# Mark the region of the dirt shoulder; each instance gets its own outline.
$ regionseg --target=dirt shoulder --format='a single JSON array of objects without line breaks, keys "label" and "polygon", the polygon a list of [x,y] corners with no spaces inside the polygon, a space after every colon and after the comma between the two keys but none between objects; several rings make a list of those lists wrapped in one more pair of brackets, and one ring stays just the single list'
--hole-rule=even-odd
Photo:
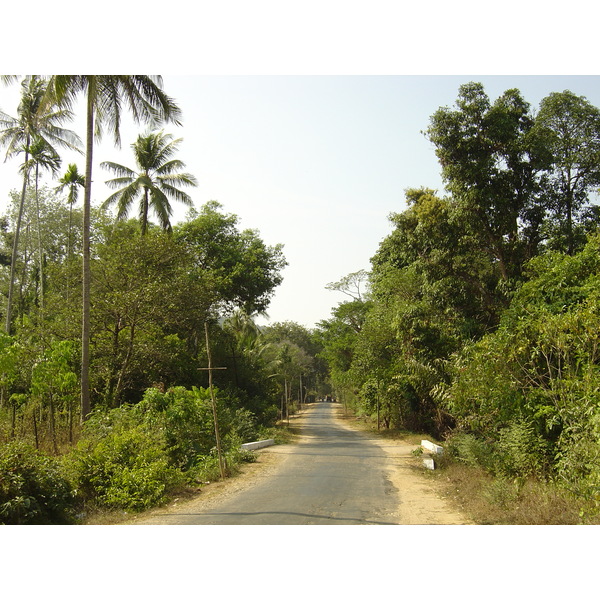
[{"label": "dirt shoulder", "polygon": [[[390,481],[399,492],[400,502],[396,516],[397,523],[409,525],[443,524],[443,525],[472,523],[465,516],[453,509],[448,501],[442,497],[443,490],[435,480],[428,478],[420,459],[411,453],[417,446],[402,440],[385,439],[362,430],[353,419],[345,418],[341,405],[335,405],[335,412],[339,423],[344,427],[360,431],[383,450],[389,458],[388,477]],[[156,508],[139,515],[125,516],[120,524],[136,524],[145,525],[170,523],[167,515],[195,512],[212,508],[230,497],[263,481],[275,471],[293,450],[295,444],[287,444],[268,447],[257,451],[257,462],[242,465],[240,473],[234,477],[207,485],[191,495],[184,496],[175,499],[166,506]],[[295,437],[295,442],[300,443],[304,441],[301,430],[303,419],[310,407],[305,412],[294,418],[292,422],[299,432]]]}]

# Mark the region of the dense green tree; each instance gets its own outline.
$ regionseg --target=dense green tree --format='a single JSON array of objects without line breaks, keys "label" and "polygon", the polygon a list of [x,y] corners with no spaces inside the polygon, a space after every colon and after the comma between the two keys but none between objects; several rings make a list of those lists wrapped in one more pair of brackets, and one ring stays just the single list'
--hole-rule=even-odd
[{"label": "dense green tree", "polygon": [[315,336],[322,347],[318,357],[326,361],[328,365],[330,382],[334,392],[349,404],[354,404],[361,383],[353,380],[352,368],[356,349],[356,345],[369,311],[372,307],[372,302],[363,300],[355,300],[341,303],[333,309],[331,318],[318,322]]},{"label": "dense green tree", "polygon": [[474,336],[497,324],[498,315],[504,301],[504,294],[498,286],[500,276],[493,261],[479,250],[479,242],[463,219],[460,208],[450,199],[440,199],[432,189],[406,189],[407,209],[401,213],[393,213],[389,218],[394,227],[392,233],[382,240],[378,250],[372,258],[372,294],[381,300],[404,293],[394,279],[399,270],[410,268],[420,277],[418,290],[411,291],[412,285],[408,284],[407,293],[416,294],[437,309],[449,311],[462,320],[465,335]]},{"label": "dense green tree", "polygon": [[[191,318],[203,324],[209,308],[210,295],[189,276],[190,264],[186,250],[170,236],[151,228],[142,239],[132,235],[136,224],[130,220],[108,230],[105,242],[98,245],[96,250],[97,258],[92,264],[94,288],[93,338],[96,354],[94,361],[94,389],[102,391],[104,402],[111,407],[125,400],[139,400],[144,389],[154,383],[167,386],[189,382],[182,380],[193,366],[194,358],[187,352],[184,340],[180,337],[182,314],[188,313]],[[189,369],[184,367],[186,362],[190,364]]]},{"label": "dense green tree", "polygon": [[[581,211],[589,202],[590,193],[596,190],[600,184],[600,109],[594,106],[584,97],[578,96],[567,90],[559,93],[552,93],[542,100],[535,122],[534,133],[547,152],[550,163],[543,181],[545,191],[548,197],[550,218],[548,227],[551,247],[558,249],[564,248],[570,255],[585,242],[585,227],[582,222],[586,215]],[[597,214],[594,223],[598,222]]]},{"label": "dense green tree", "polygon": [[516,89],[507,90],[492,104],[481,84],[471,82],[460,87],[455,109],[444,107],[435,112],[426,133],[435,146],[442,170],[442,175],[472,235],[477,237],[482,251],[486,252],[497,264],[501,277],[506,280],[519,276],[523,262],[536,253],[544,210],[539,207],[539,173],[544,167],[546,157],[531,132],[534,122],[529,105]]},{"label": "dense green tree", "polygon": [[197,181],[193,175],[179,172],[185,165],[182,161],[173,158],[182,139],[173,139],[172,135],[159,131],[139,136],[132,146],[136,163],[137,171],[113,162],[102,162],[101,166],[115,174],[116,178],[106,182],[109,187],[118,190],[105,201],[104,206],[118,205],[117,219],[124,219],[135,200],[140,197],[139,213],[142,236],[147,232],[148,215],[150,208],[158,218],[163,229],[170,231],[172,211],[170,197],[188,206],[192,206],[192,201],[189,195],[181,190],[180,186],[197,186]]},{"label": "dense green tree", "polygon": [[[310,399],[330,391],[324,389],[327,377],[327,370],[325,361],[319,355],[323,349],[319,336],[313,331],[297,323],[290,321],[285,321],[265,326],[263,330],[265,339],[271,344],[275,351],[272,355],[279,374],[288,385],[288,398],[297,397],[300,402],[306,402],[307,395]],[[298,390],[297,394],[294,390]]]},{"label": "dense green tree", "polygon": [[174,230],[175,237],[182,241],[191,254],[196,269],[211,280],[211,288],[214,292],[214,307],[217,312],[230,313],[236,308],[240,308],[250,315],[262,312],[267,308],[274,290],[282,281],[281,271],[287,264],[282,252],[282,245],[268,246],[262,241],[255,230],[238,230],[237,225],[237,216],[220,212],[221,204],[211,201],[203,206],[199,213],[192,210],[188,219]]},{"label": "dense green tree", "polygon": [[[486,466],[503,474],[551,476],[576,492],[586,495],[592,494],[600,479],[600,454],[598,450],[600,414],[600,386],[598,332],[600,325],[598,302],[600,291],[598,284],[600,240],[594,235],[581,252],[571,255],[554,252],[537,257],[528,266],[529,280],[518,290],[497,331],[464,348],[453,361],[451,382],[440,388],[440,400],[457,420],[458,430],[482,438],[494,452]],[[528,457],[527,470],[518,472],[519,452],[521,461]]]}]

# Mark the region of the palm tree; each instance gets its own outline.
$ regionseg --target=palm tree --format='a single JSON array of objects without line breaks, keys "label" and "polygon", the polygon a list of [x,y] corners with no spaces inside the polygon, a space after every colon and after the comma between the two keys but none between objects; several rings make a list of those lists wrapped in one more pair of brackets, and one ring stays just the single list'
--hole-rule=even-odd
[{"label": "palm tree", "polygon": [[82,237],[83,243],[82,338],[81,395],[81,420],[85,420],[90,411],[89,368],[90,324],[90,287],[91,281],[90,258],[90,221],[93,145],[95,139],[100,139],[105,125],[113,133],[115,145],[120,145],[120,127],[123,104],[129,109],[137,123],[143,121],[150,123],[169,121],[179,124],[180,110],[173,100],[162,91],[162,78],[158,76],[130,75],[55,75],[50,78],[46,102],[50,105],[54,103],[63,106],[70,107],[81,92],[86,96],[86,158]]},{"label": "palm tree", "polygon": [[169,197],[177,200],[188,206],[192,205],[191,197],[180,189],[179,186],[196,186],[197,182],[192,174],[176,172],[186,165],[181,161],[173,158],[182,139],[174,140],[172,135],[160,131],[138,136],[136,142],[132,144],[136,163],[137,171],[113,162],[104,162],[100,165],[118,176],[106,182],[113,189],[120,188],[105,201],[103,206],[108,207],[116,203],[118,207],[117,219],[124,219],[136,198],[141,197],[139,211],[142,236],[147,232],[148,214],[150,207],[158,218],[163,229],[167,231],[171,230],[170,218],[172,213]]},{"label": "palm tree", "polygon": [[41,236],[40,209],[39,208],[39,173],[40,167],[51,171],[53,175],[57,173],[59,169],[61,161],[60,157],[48,143],[42,138],[36,136],[30,146],[24,151],[29,153],[29,160],[23,163],[21,170],[25,177],[29,176],[32,169],[35,169],[35,191],[36,213],[38,243],[40,308],[43,315],[44,305],[43,276],[43,250]]},{"label": "palm tree", "polygon": [[69,223],[68,232],[67,255],[67,262],[70,262],[71,254],[71,241],[72,219],[72,213],[74,204],[77,202],[79,195],[79,188],[85,187],[85,176],[79,173],[78,169],[76,164],[69,164],[65,174],[58,180],[60,185],[55,188],[58,193],[68,190],[67,199],[69,206]]},{"label": "palm tree", "polygon": [[66,293],[66,304],[69,305],[70,291],[70,269],[72,249],[72,244],[71,237],[72,233],[73,207],[77,201],[79,196],[79,188],[85,188],[85,176],[79,173],[78,169],[76,164],[70,163],[65,173],[59,180],[59,185],[54,189],[58,193],[68,190],[67,197],[67,201],[69,205],[69,218],[67,244],[67,253],[66,262],[67,270]]},{"label": "palm tree", "polygon": [[[62,123],[71,119],[73,114],[68,110],[62,109],[54,109],[49,106],[41,105],[47,89],[45,81],[36,76],[28,76],[22,82],[21,100],[17,109],[18,117],[14,118],[0,111],[0,147],[7,147],[6,158],[9,158],[20,152],[25,151],[24,164],[28,163],[31,145],[38,139],[42,139],[54,154],[58,154],[55,149],[56,145],[76,150],[80,144],[80,139],[72,132],[61,127]],[[23,183],[13,245],[6,317],[6,332],[10,335],[12,323],[12,306],[17,254],[25,199],[28,181],[28,172],[26,169],[23,173]],[[9,80],[3,77],[4,82]]]}]

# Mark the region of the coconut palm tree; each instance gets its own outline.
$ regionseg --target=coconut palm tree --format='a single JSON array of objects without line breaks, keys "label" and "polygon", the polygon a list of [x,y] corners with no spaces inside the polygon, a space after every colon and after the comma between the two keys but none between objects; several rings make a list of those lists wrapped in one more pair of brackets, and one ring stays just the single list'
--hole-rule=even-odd
[{"label": "coconut palm tree", "polygon": [[43,314],[44,306],[43,273],[43,249],[42,245],[39,200],[39,182],[40,168],[48,170],[54,175],[58,172],[61,162],[60,156],[55,151],[43,138],[36,136],[31,144],[25,151],[29,153],[29,158],[21,167],[21,171],[25,177],[29,177],[33,169],[35,172],[35,193],[38,248],[39,272],[39,290],[40,308]]},{"label": "coconut palm tree", "polygon": [[95,139],[100,139],[105,127],[111,131],[116,145],[120,146],[120,127],[123,107],[128,108],[136,122],[156,123],[169,121],[179,124],[180,110],[173,100],[162,89],[162,78],[158,76],[132,75],[55,75],[50,78],[46,103],[68,107],[72,106],[79,94],[85,94],[86,112],[86,158],[82,237],[83,241],[82,335],[81,400],[81,420],[85,420],[90,411],[89,369],[90,321],[90,290],[91,280],[90,257],[90,221],[93,148]]},{"label": "coconut palm tree", "polygon": [[[72,119],[72,113],[68,110],[63,108],[57,109],[49,105],[41,105],[47,89],[46,81],[36,76],[28,76],[22,81],[21,99],[17,110],[18,116],[14,118],[0,111],[0,147],[7,147],[6,158],[9,158],[21,152],[25,153],[24,164],[28,163],[31,145],[38,139],[42,139],[54,154],[58,155],[55,146],[77,150],[80,144],[80,140],[76,134],[61,127],[64,122]],[[12,325],[12,306],[17,254],[24,206],[28,180],[28,172],[26,169],[23,173],[23,183],[13,245],[6,317],[6,332],[10,334]]]},{"label": "coconut palm tree", "polygon": [[67,201],[69,205],[69,221],[68,232],[67,255],[67,261],[70,262],[71,252],[71,242],[72,216],[73,206],[78,200],[80,188],[85,187],[85,176],[79,173],[78,169],[76,164],[71,163],[62,177],[58,180],[59,184],[55,189],[58,194],[67,190]]},{"label": "coconut palm tree", "polygon": [[173,158],[182,139],[173,139],[172,134],[166,134],[161,131],[138,136],[136,142],[132,144],[137,170],[112,162],[102,162],[101,166],[115,174],[116,178],[106,182],[110,188],[120,188],[104,202],[104,208],[117,204],[117,219],[125,219],[135,199],[140,198],[139,212],[142,236],[146,234],[149,210],[152,209],[164,230],[171,231],[170,218],[172,214],[172,208],[169,199],[174,199],[188,206],[193,204],[190,196],[178,188],[182,186],[196,186],[197,182],[194,176],[188,173],[177,172],[186,165],[181,161]]},{"label": "coconut palm tree", "polygon": [[67,242],[67,256],[66,260],[67,264],[66,302],[68,306],[70,294],[70,268],[72,249],[72,242],[71,238],[72,234],[73,208],[78,199],[80,188],[85,188],[85,176],[79,173],[78,169],[76,164],[71,163],[62,177],[58,180],[60,184],[54,189],[59,194],[67,189],[67,201],[69,205],[69,218]]}]

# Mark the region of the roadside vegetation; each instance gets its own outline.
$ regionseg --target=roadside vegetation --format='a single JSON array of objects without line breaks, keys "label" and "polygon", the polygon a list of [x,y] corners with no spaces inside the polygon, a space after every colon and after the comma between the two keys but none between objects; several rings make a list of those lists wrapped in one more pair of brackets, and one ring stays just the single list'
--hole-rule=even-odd
[{"label": "roadside vegetation", "polygon": [[[166,501],[170,494],[234,473],[237,465],[253,456],[239,451],[240,443],[268,436],[305,402],[330,394],[381,432],[410,431],[442,442],[447,452],[434,476],[449,485],[450,495],[489,523],[592,523],[600,516],[600,212],[596,201],[600,183],[600,109],[568,91],[552,93],[534,110],[515,88],[492,101],[478,82],[461,85],[455,105],[434,112],[425,133],[435,148],[446,187],[445,194],[426,188],[405,190],[407,209],[389,216],[394,228],[371,259],[372,270],[354,272],[327,286],[348,296],[313,331],[289,321],[259,328],[254,318],[267,309],[286,262],[281,245],[267,246],[257,231],[240,229],[237,215],[226,214],[216,200],[193,209],[194,176],[177,156],[180,141],[168,129],[179,127],[181,115],[175,100],[164,93],[159,76],[29,76],[21,80],[22,102],[9,113],[0,112],[0,145],[24,179],[22,189],[12,192],[7,213],[0,216],[0,287],[4,333],[0,334],[0,523],[75,523],[96,510],[140,511]],[[125,109],[141,124],[153,127],[131,142],[133,168],[106,161],[113,193],[92,207],[92,152],[95,132],[103,127],[119,141],[118,125]],[[79,137],[67,129],[76,97],[85,96],[88,113],[85,150]],[[60,163],[62,148],[81,148],[85,169]],[[170,223],[174,201],[190,207],[182,223]]]},{"label": "roadside vegetation", "polygon": [[[237,215],[226,214],[215,200],[195,210],[190,193],[197,183],[177,155],[180,140],[164,129],[178,126],[180,114],[175,101],[166,95],[157,76],[27,76],[21,82],[21,102],[10,114],[0,111],[0,145],[23,176],[23,189],[12,192],[7,212],[0,217],[0,291],[3,297],[4,332],[0,334],[0,523],[79,523],[102,511],[140,511],[165,502],[175,491],[190,490],[235,472],[239,464],[253,459],[252,453],[240,452],[241,443],[282,435],[273,428],[326,386],[326,366],[311,332],[294,323],[275,323],[261,330],[253,319],[267,308],[286,262],[281,245],[268,246],[256,230],[240,229]],[[131,140],[133,168],[110,162],[105,163],[113,192],[98,207],[90,204],[91,148],[86,145],[84,170],[61,163],[60,149],[81,147],[81,139],[67,128],[75,96],[87,95],[88,117],[119,138],[118,123],[126,108],[139,123],[158,127]],[[175,201],[191,207],[181,223],[170,223]],[[94,127],[85,134],[93,143]],[[140,218],[128,218],[134,208]]]},{"label": "roadside vegetation", "polygon": [[425,132],[436,149],[448,195],[427,188],[406,190],[407,210],[389,216],[394,228],[371,259],[372,272],[354,272],[329,287],[345,292],[351,298],[334,309],[332,317],[318,325],[335,392],[355,413],[371,418],[379,429],[404,429],[426,434],[443,443],[447,451],[438,477],[452,481],[453,494],[482,515],[482,521],[523,523],[596,522],[600,513],[600,472],[599,249],[597,192],[600,185],[600,109],[568,91],[550,94],[535,112],[517,90],[508,90],[493,102],[479,83],[461,85],[455,105],[438,109]]}]

